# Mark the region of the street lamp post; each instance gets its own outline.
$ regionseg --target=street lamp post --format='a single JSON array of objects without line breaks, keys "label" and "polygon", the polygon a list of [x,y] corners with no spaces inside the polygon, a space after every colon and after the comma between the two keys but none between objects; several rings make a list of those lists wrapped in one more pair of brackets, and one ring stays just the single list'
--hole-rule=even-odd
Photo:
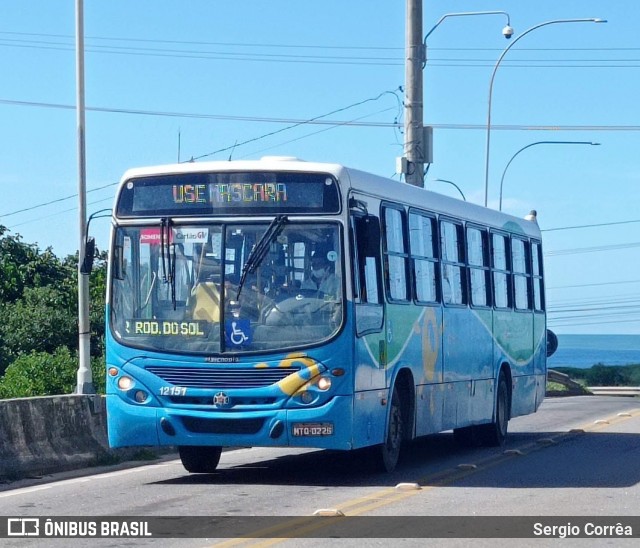
[{"label": "street lamp post", "polygon": [[[506,39],[510,39],[514,31],[510,24],[510,17],[508,13],[504,11],[476,11],[474,12],[448,13],[443,15],[427,33],[424,38],[424,44],[425,50],[427,45],[427,39],[433,32],[446,18],[464,16],[487,15],[491,15],[500,14],[505,16],[507,20],[507,25],[503,28],[502,32]],[[426,62],[426,55],[425,57],[425,64]]]},{"label": "street lamp post", "polygon": [[401,166],[400,172],[404,174],[407,183],[420,187],[424,187],[424,163],[432,161],[428,157],[424,125],[423,84],[423,72],[426,62],[426,41],[433,31],[447,18],[461,16],[501,14],[506,16],[507,24],[502,31],[505,38],[510,38],[513,34],[508,13],[501,11],[493,11],[450,13],[443,15],[422,39],[422,0],[407,0],[405,86],[405,121],[404,156]]},{"label": "street lamp post", "polygon": [[521,148],[514,154],[506,165],[501,178],[499,200],[499,211],[502,211],[503,184],[506,173],[510,165],[519,154],[528,148],[539,145],[550,145],[554,144],[561,145],[582,145],[599,146],[601,143],[582,141],[540,141],[531,143]]},{"label": "street lamp post", "polygon": [[584,18],[582,19],[562,19],[547,21],[533,26],[525,31],[517,37],[505,48],[495,64],[490,81],[489,90],[486,135],[485,182],[485,197],[484,204],[486,208],[488,204],[489,168],[490,137],[491,127],[491,117],[492,95],[494,79],[499,66],[508,51],[522,38],[528,34],[542,27],[554,24],[567,23],[580,23],[584,22],[601,23],[606,23],[606,20],[598,18]]},{"label": "street lamp post", "polygon": [[458,191],[462,197],[465,202],[466,198],[464,194],[458,185],[451,181],[438,178],[439,179],[435,179],[436,182],[440,182],[447,183],[455,187]]},{"label": "street lamp post", "polygon": [[77,382],[76,394],[95,394],[90,363],[90,331],[89,308],[89,275],[82,273],[82,264],[85,253],[86,237],[86,162],[85,139],[85,99],[84,76],[84,17],[83,0],[76,0],[76,48],[77,138],[78,166],[79,226],[79,258],[77,274],[78,278],[78,317],[79,339]]}]

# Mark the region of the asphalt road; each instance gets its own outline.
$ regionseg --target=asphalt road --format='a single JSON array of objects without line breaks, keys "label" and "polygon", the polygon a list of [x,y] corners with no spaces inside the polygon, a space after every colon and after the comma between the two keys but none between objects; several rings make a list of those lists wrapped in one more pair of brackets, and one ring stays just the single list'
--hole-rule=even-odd
[{"label": "asphalt road", "polygon": [[[613,516],[620,524],[633,523],[633,535],[640,536],[640,398],[588,396],[547,399],[537,414],[511,420],[508,442],[504,449],[488,448],[465,449],[455,446],[451,432],[429,437],[409,445],[397,470],[391,474],[378,474],[367,468],[363,454],[305,450],[242,449],[223,453],[218,471],[210,475],[188,475],[177,460],[167,460],[134,468],[90,470],[77,477],[55,476],[5,485],[0,492],[0,516],[203,516],[187,523],[175,522],[177,539],[94,539],[90,543],[102,546],[126,546],[156,543],[163,546],[258,545],[313,543],[319,545],[369,546],[389,544],[390,539],[346,539],[325,538],[337,534],[312,514],[342,514],[359,518],[343,522],[353,529],[346,535],[356,535],[354,527],[361,527],[363,537],[374,531],[404,545],[424,545],[428,541],[418,536],[428,536],[444,522],[451,534],[468,535],[477,528],[476,546],[513,545],[513,539],[492,540],[491,527],[504,537],[505,520],[491,523],[486,516],[500,516],[517,525],[519,516],[560,516],[560,524],[584,516]],[[211,516],[228,516],[221,530],[237,518],[239,531],[260,531],[276,539],[224,540],[211,531]],[[29,539],[28,546],[68,545],[69,539]],[[5,546],[25,546],[25,540],[12,538],[1,541]],[[447,539],[448,546],[468,546],[469,539]],[[634,540],[599,539],[608,545],[627,544]],[[433,524],[413,518],[447,516]],[[552,541],[519,539],[518,546]],[[309,541],[288,537],[307,534],[319,537]],[[564,539],[565,544],[584,543],[579,539]],[[266,520],[245,516],[274,516]],[[209,538],[183,538],[208,534]],[[544,525],[550,518],[539,518]]]}]

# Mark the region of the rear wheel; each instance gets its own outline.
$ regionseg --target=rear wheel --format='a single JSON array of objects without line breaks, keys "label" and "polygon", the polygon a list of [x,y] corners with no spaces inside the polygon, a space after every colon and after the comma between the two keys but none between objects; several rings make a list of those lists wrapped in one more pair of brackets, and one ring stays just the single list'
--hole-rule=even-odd
[{"label": "rear wheel", "polygon": [[179,446],[178,449],[180,458],[185,469],[191,473],[213,473],[217,468],[222,450],[222,447],[200,446]]},{"label": "rear wheel", "polygon": [[508,424],[510,417],[510,396],[506,376],[501,371],[498,381],[494,422],[484,425],[480,425],[477,432],[480,442],[485,445],[492,446],[503,446],[507,437]]},{"label": "rear wheel", "polygon": [[478,439],[477,426],[469,426],[467,427],[458,428],[453,431],[455,443],[462,447],[474,447],[479,444]]}]

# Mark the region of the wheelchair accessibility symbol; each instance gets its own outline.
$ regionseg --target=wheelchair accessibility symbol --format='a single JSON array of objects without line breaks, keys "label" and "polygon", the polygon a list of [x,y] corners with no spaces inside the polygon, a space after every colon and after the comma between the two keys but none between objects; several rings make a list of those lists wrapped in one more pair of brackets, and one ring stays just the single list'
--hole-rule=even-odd
[{"label": "wheelchair accessibility symbol", "polygon": [[236,320],[227,321],[225,325],[225,336],[227,344],[233,346],[241,346],[244,344],[251,342],[251,326],[249,320],[236,319]]}]

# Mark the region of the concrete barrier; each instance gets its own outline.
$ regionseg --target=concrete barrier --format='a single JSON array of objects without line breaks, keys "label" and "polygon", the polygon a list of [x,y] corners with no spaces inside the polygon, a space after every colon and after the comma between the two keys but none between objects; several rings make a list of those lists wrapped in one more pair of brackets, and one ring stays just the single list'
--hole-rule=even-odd
[{"label": "concrete barrier", "polygon": [[547,370],[547,380],[561,384],[565,386],[565,390],[557,392],[553,391],[547,391],[546,396],[561,396],[584,395],[588,395],[591,393],[581,385],[572,379],[567,375],[551,369]]},{"label": "concrete barrier", "polygon": [[109,449],[106,431],[106,413],[104,396],[94,395],[63,395],[46,397],[0,400],[0,479],[15,479],[28,476],[36,476],[117,461],[124,453]]}]

